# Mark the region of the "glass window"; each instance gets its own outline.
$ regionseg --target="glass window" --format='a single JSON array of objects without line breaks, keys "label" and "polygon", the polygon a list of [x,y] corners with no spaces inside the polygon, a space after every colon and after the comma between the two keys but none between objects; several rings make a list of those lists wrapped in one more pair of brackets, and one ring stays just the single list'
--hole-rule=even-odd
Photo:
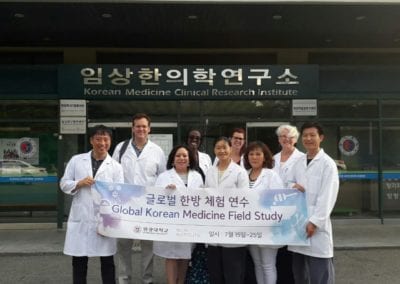
[{"label": "glass window", "polygon": [[400,101],[398,100],[383,100],[382,103],[382,116],[386,118],[400,118],[400,110],[399,112],[400,106]]},{"label": "glass window", "polygon": [[[377,216],[379,208],[378,199],[379,195],[378,190],[377,174],[378,162],[378,154],[377,127],[376,123],[368,122],[351,123],[335,122],[324,122],[323,124],[325,135],[321,146],[330,157],[335,160],[340,174],[340,184],[339,193],[333,213],[333,215],[343,217],[366,216]],[[300,137],[298,145],[300,150],[304,151]],[[300,130],[302,123],[297,124]]]},{"label": "glass window", "polygon": [[102,121],[124,121],[131,122],[132,116],[137,113],[145,113],[149,115],[153,121],[160,121],[171,120],[176,121],[178,110],[178,101],[161,101],[157,100],[147,101],[138,101],[89,101],[88,106],[88,117],[91,121],[95,120]]},{"label": "glass window", "polygon": [[[58,146],[58,128],[57,119],[52,122],[47,121],[45,122],[27,121],[19,122],[2,122],[0,119],[0,205],[4,208],[12,208],[15,210],[25,211],[29,209],[38,211],[45,210],[56,211],[58,185],[57,181],[58,163],[57,156]],[[48,112],[52,112],[42,107],[37,107]],[[20,115],[20,118],[26,118],[25,113]],[[25,104],[21,103],[21,112],[23,112],[22,108]],[[55,214],[53,214],[54,222],[56,219]]]},{"label": "glass window", "polygon": [[383,209],[385,212],[384,216],[390,216],[397,213],[397,217],[400,210],[400,153],[399,149],[400,141],[400,122],[393,122],[383,124],[382,139],[383,140],[382,147],[382,159],[384,175],[383,186]]},{"label": "glass window", "polygon": [[34,101],[30,100],[11,100],[13,101],[6,100],[2,100],[0,108],[0,121],[11,119],[13,120],[13,124],[15,125],[15,120],[21,121],[33,119],[50,119],[57,120],[59,111],[58,101],[52,100],[51,101],[47,100]]},{"label": "glass window", "polygon": [[321,118],[374,118],[378,116],[377,100],[318,100],[318,116]]},{"label": "glass window", "polygon": [[291,117],[291,104],[290,100],[250,100],[244,101],[233,100],[229,101],[206,101],[204,104],[204,115],[212,119],[221,120],[236,121],[240,122],[255,121],[263,119],[278,119]]}]

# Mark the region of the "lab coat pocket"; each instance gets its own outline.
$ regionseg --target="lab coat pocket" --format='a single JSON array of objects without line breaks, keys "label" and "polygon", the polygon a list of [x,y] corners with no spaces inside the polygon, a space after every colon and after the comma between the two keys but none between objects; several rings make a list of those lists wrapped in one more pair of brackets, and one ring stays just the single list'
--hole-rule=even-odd
[{"label": "lab coat pocket", "polygon": [[81,217],[82,213],[81,206],[78,204],[73,204],[71,207],[71,208],[68,221],[71,222],[80,222],[82,218]]}]

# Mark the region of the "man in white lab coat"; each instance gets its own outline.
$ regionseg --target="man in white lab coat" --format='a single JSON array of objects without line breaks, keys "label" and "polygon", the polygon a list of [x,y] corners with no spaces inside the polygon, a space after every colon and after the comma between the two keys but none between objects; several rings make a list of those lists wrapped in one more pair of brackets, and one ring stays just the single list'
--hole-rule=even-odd
[{"label": "man in white lab coat", "polygon": [[113,256],[116,252],[116,239],[103,236],[97,233],[98,215],[94,206],[91,191],[91,187],[96,180],[110,182],[123,183],[123,174],[121,165],[108,155],[108,151],[110,147],[112,134],[111,130],[102,125],[98,125],[90,130],[90,143],[93,149],[87,153],[80,154],[73,156],[66,166],[65,172],[60,182],[60,189],[67,194],[73,195],[73,200],[68,220],[65,244],[64,247],[64,254],[72,256],[73,274],[73,283],[86,283],[88,258],[89,257],[99,256],[101,261],[101,268],[102,282],[108,284],[115,283],[115,269]]},{"label": "man in white lab coat", "polygon": [[[157,176],[166,170],[166,161],[164,152],[159,146],[149,140],[148,136],[150,132],[150,117],[142,113],[137,113],[132,120],[132,138],[125,149],[124,142],[119,143],[116,147],[113,154],[114,159],[120,161],[124,171],[125,183],[146,186],[154,186]],[[131,263],[133,239],[118,239],[118,279],[120,284],[125,283],[132,283],[132,261]],[[153,241],[141,240],[141,279],[143,284],[148,284],[153,282]]]},{"label": "man in white lab coat", "polygon": [[310,241],[310,246],[289,246],[289,250],[293,252],[293,270],[295,283],[330,284],[335,282],[335,277],[333,261],[333,245],[332,228],[330,216],[335,204],[337,198],[339,186],[339,178],[336,164],[333,159],[328,156],[320,146],[321,143],[324,139],[324,134],[321,125],[315,122],[305,122],[301,129],[302,142],[306,150],[306,154],[298,160],[294,167],[291,186],[305,193],[308,211],[308,222],[306,225],[305,232]]}]

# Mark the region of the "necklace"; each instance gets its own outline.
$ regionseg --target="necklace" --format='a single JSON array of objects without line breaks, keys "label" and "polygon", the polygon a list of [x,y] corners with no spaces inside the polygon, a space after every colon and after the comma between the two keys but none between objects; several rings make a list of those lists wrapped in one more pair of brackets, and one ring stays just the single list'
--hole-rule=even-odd
[{"label": "necklace", "polygon": [[257,173],[254,172],[253,169],[252,169],[249,174],[249,177],[250,181],[256,181],[261,172],[261,170]]}]

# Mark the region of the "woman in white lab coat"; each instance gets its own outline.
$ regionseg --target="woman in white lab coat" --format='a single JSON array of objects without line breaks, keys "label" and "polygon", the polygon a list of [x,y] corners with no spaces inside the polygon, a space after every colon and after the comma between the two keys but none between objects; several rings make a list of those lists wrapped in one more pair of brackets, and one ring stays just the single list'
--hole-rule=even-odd
[{"label": "woman in white lab coat", "polygon": [[[282,189],[283,185],[282,180],[276,172],[272,170],[273,162],[272,154],[268,147],[263,143],[259,141],[256,141],[249,144],[244,155],[244,167],[248,170],[249,178],[249,184],[250,190],[259,190],[257,191],[272,189]],[[275,284],[277,280],[276,263],[276,258],[278,247],[274,246],[268,246],[250,245],[249,247],[250,253],[253,258],[256,278],[258,284]]]},{"label": "woman in white lab coat", "polygon": [[[274,171],[278,173],[282,180],[285,188],[289,188],[289,182],[288,178],[292,175],[293,168],[295,164],[300,158],[304,156],[304,153],[299,151],[296,146],[299,136],[299,132],[295,126],[287,125],[282,125],[277,128],[276,132],[281,149],[281,151],[274,156]],[[278,249],[277,261],[276,268],[277,266],[278,279],[278,283],[282,283],[289,284],[294,283],[292,268],[292,253],[287,250],[287,246]]]},{"label": "woman in white lab coat", "polygon": [[115,283],[115,272],[113,256],[116,252],[116,239],[97,234],[97,226],[98,222],[96,209],[94,208],[91,187],[96,180],[110,182],[123,183],[123,173],[121,165],[110,157],[108,153],[111,143],[112,131],[103,126],[96,126],[91,130],[90,137],[90,142],[93,151],[73,156],[66,166],[65,172],[60,182],[60,187],[62,191],[73,196],[71,208],[68,220],[66,236],[64,248],[64,254],[73,256],[73,273],[74,283],[81,283],[86,282],[87,267],[88,257],[101,256],[101,268],[103,283]]},{"label": "woman in white lab coat", "polygon": [[[178,189],[185,190],[192,188],[198,188],[203,186],[203,181],[200,173],[195,170],[196,166],[196,162],[193,151],[187,146],[179,145],[174,147],[169,155],[167,163],[167,171],[159,175],[154,186],[174,190]],[[166,259],[166,264],[167,284],[183,284],[184,282],[189,260],[191,258],[192,248],[192,243],[182,243],[154,241],[153,248],[153,253]]]},{"label": "woman in white lab coat", "polygon": [[285,187],[288,187],[288,178],[291,174],[292,167],[296,163],[298,159],[304,156],[304,153],[299,151],[296,147],[297,142],[299,137],[299,132],[295,126],[287,125],[282,125],[277,128],[276,133],[277,134],[279,143],[281,147],[281,151],[274,155],[274,170],[278,173],[281,178],[283,182]]},{"label": "woman in white lab coat", "polygon": [[[205,186],[216,189],[222,194],[233,189],[239,189],[248,190],[249,182],[248,176],[246,170],[231,160],[231,155],[232,149],[230,140],[225,137],[219,137],[214,144],[214,150],[215,154],[218,159],[218,163],[214,165],[207,171],[206,176]],[[244,283],[246,255],[246,245],[209,244],[208,249],[208,256],[207,260],[211,283],[220,283],[239,284]]]}]

